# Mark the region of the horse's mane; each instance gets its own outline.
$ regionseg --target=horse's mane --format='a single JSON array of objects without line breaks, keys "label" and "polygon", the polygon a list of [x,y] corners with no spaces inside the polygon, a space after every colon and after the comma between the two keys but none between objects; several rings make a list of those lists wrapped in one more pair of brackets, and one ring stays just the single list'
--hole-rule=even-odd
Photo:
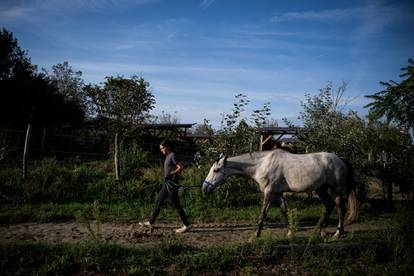
[{"label": "horse's mane", "polygon": [[253,152],[246,153],[239,155],[230,157],[230,158],[246,160],[251,159],[260,159],[270,154],[272,154],[272,151],[257,151]]}]

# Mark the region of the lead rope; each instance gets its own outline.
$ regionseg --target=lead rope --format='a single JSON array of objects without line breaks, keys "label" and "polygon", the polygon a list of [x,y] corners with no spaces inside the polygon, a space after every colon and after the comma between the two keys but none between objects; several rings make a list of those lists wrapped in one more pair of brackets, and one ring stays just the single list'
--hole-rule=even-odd
[{"label": "lead rope", "polygon": [[[198,185],[181,185],[174,182],[170,180],[165,180],[165,184],[168,192],[171,193],[172,190],[175,189],[183,189],[184,193],[188,192],[190,200],[191,202],[192,200],[192,194],[189,190],[192,188],[202,188]],[[208,207],[207,206],[207,203],[206,198],[203,202],[204,208]],[[186,204],[187,206],[190,204]]]}]

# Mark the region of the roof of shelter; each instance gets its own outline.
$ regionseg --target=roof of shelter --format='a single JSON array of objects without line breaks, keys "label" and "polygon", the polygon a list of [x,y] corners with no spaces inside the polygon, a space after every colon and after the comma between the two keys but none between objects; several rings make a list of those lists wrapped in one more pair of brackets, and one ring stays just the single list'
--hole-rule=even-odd
[{"label": "roof of shelter", "polygon": [[298,130],[302,128],[298,127],[264,127],[258,129],[258,132],[264,134],[297,134]]},{"label": "roof of shelter", "polygon": [[185,128],[190,128],[195,125],[195,123],[191,124],[172,124],[163,123],[159,124],[145,124],[146,129],[147,128],[158,129],[168,129]]}]

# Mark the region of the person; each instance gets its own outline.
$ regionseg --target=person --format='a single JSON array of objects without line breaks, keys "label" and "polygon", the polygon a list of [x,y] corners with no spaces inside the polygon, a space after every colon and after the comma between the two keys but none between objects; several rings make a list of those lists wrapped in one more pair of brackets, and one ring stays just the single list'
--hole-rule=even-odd
[{"label": "person", "polygon": [[274,141],[272,147],[272,149],[282,149],[282,144],[278,141]]},{"label": "person", "polygon": [[179,175],[184,169],[183,163],[177,162],[175,151],[173,145],[170,141],[165,140],[160,143],[160,149],[161,153],[165,156],[164,167],[164,182],[156,200],[155,205],[152,211],[151,217],[149,221],[141,222],[139,224],[146,227],[152,227],[156,219],[159,214],[161,206],[165,199],[169,197],[182,221],[183,226],[175,231],[178,233],[183,233],[187,231],[192,227],[188,221],[187,217],[180,203],[178,191],[179,187],[178,183]]}]

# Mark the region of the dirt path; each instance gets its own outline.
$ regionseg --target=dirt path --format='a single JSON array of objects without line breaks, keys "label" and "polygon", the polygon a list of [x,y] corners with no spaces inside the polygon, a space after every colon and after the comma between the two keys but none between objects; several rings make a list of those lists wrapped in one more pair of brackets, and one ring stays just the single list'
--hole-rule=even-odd
[{"label": "dirt path", "polygon": [[[174,238],[178,238],[185,243],[193,246],[202,247],[234,243],[245,242],[253,237],[256,225],[247,223],[240,223],[234,224],[230,223],[214,224],[195,224],[189,232],[182,234],[176,234],[174,230],[179,226],[172,224],[159,224],[151,230],[142,227],[136,223],[102,223],[99,232],[102,240],[126,246],[140,244],[148,246],[155,246],[164,241]],[[63,223],[29,223],[6,225],[0,225],[0,242],[20,240],[45,241],[54,243],[67,242],[76,242],[93,239],[91,233],[85,225],[81,225],[75,222],[65,222]],[[284,235],[287,231],[285,225],[272,223],[273,224],[266,224],[263,234],[280,235]],[[368,231],[377,230],[380,228],[371,225],[361,224],[352,224],[345,229],[349,233],[363,231]],[[304,236],[309,235],[314,226],[302,226],[297,233],[298,236]],[[333,226],[327,229],[331,234],[336,230]],[[96,233],[96,223],[91,223],[91,227]]]}]

